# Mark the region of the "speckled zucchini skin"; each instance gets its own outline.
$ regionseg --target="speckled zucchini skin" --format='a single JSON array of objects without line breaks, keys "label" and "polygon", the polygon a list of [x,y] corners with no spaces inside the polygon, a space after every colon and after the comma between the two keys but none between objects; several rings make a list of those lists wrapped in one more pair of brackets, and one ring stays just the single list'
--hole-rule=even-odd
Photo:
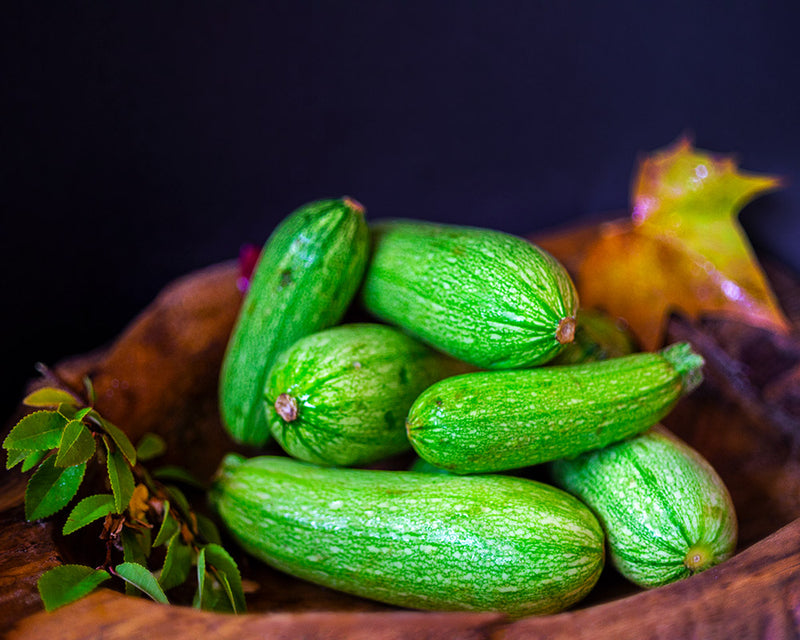
[{"label": "speckled zucchini skin", "polygon": [[222,367],[219,388],[220,408],[223,424],[236,442],[251,445],[263,445],[270,434],[263,399],[264,382],[275,357],[301,337],[339,322],[361,283],[369,249],[369,235],[362,206],[347,197],[339,200],[323,200],[310,203],[290,214],[275,230],[265,244],[228,344]]},{"label": "speckled zucchini skin", "polygon": [[274,567],[301,578],[353,594],[401,606],[425,609],[499,611],[514,616],[550,613],[564,609],[584,597],[597,580],[604,562],[604,538],[599,523],[589,510],[569,494],[548,485],[506,476],[461,476],[395,471],[323,468],[281,457],[262,457],[246,460],[230,454],[224,461],[210,497],[225,526],[245,550]]},{"label": "speckled zucchini skin", "polygon": [[379,319],[402,327],[425,342],[461,360],[485,369],[504,369],[531,366],[548,361],[573,337],[577,298],[573,284],[562,265],[547,253],[521,238],[491,230],[401,220],[384,222],[373,227],[373,251],[363,286],[363,298],[366,308]]},{"label": "speckled zucchini skin", "polygon": [[423,392],[409,411],[407,426],[409,438],[418,455],[437,466],[456,473],[477,473],[507,470],[576,455],[640,433],[652,426],[667,414],[682,395],[701,381],[702,358],[693,352],[687,343],[678,343],[658,353],[641,353],[603,361],[573,365],[541,367],[527,370],[471,373],[442,380]]},{"label": "speckled zucchini skin", "polygon": [[601,521],[607,534],[610,554],[616,568],[628,579],[643,587],[657,587],[689,576],[719,563],[732,555],[736,546],[737,524],[733,503],[725,486],[715,471],[701,455],[661,426],[642,435],[571,460],[556,461],[551,467],[556,482],[590,506]]},{"label": "speckled zucchini skin", "polygon": [[435,382],[458,371],[464,372],[465,367],[393,327],[368,323],[353,323],[330,328],[302,338],[277,358],[267,379],[265,390],[268,419],[273,436],[286,452],[298,459],[323,465],[349,466],[370,463],[410,448],[405,427],[405,418],[412,403],[423,390]]}]

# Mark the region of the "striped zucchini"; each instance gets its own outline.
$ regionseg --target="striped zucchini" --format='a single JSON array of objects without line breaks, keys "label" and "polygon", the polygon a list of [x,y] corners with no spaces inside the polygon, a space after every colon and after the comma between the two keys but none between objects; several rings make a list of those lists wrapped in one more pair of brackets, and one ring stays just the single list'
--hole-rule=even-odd
[{"label": "striped zucchini", "polygon": [[415,398],[431,384],[464,368],[450,358],[433,350],[395,328],[380,324],[358,323],[330,328],[302,338],[277,358],[268,377],[265,389],[268,419],[273,436],[287,453],[298,459],[324,465],[350,466],[369,463],[410,448],[405,428],[405,417]]},{"label": "striped zucchini", "polygon": [[625,577],[643,587],[655,587],[681,579],[710,567],[730,557],[736,547],[737,525],[734,507],[726,487],[709,463],[697,452],[660,426],[640,436],[576,458],[554,462],[551,469],[558,484],[577,496],[591,507],[605,527],[612,562]]},{"label": "striped zucchini", "polygon": [[265,244],[227,347],[220,376],[219,399],[223,423],[235,442],[251,445],[263,445],[270,436],[263,399],[264,382],[275,357],[299,338],[339,322],[360,285],[366,264],[369,245],[369,236],[361,205],[348,198],[337,200],[323,200],[310,203],[290,214],[275,230]]},{"label": "striped zucchini", "polygon": [[519,368],[543,363],[554,356],[574,335],[577,294],[563,266],[547,253],[521,238],[491,230],[409,221],[390,221],[374,227],[373,251],[362,291],[365,307],[378,318],[402,327],[425,342],[461,360],[485,369]]},{"label": "striped zucchini", "polygon": [[278,569],[301,578],[350,593],[396,605],[423,609],[500,611],[512,616],[551,613],[567,608],[585,596],[597,580],[604,563],[604,537],[598,521],[584,504],[557,488],[529,480],[504,476],[460,476],[400,471],[324,468],[282,457],[263,456],[245,461],[237,455],[226,456],[210,496],[223,523],[244,550]]},{"label": "striped zucchini", "polygon": [[418,455],[439,467],[458,473],[493,472],[528,466],[570,456],[601,447],[644,431],[667,414],[682,395],[695,387],[701,380],[702,358],[693,352],[687,343],[677,343],[658,353],[641,353],[608,360],[583,364],[543,367],[525,370],[469,373],[440,381],[423,392],[409,411],[407,426],[409,438]]}]

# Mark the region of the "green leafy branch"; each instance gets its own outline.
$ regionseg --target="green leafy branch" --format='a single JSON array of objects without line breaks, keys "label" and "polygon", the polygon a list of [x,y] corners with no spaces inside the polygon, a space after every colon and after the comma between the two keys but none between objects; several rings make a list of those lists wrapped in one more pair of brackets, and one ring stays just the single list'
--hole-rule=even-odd
[{"label": "green leafy branch", "polygon": [[[141,463],[162,455],[166,448],[164,440],[155,434],[145,434],[135,448],[123,431],[94,410],[94,392],[90,381],[85,379],[86,403],[61,385],[39,388],[24,399],[24,404],[34,409],[18,422],[2,443],[7,452],[7,470],[20,465],[23,472],[34,471],[29,480],[25,495],[25,514],[28,521],[50,517],[69,505],[76,496],[90,464],[95,464],[106,471],[108,492],[86,496],[73,506],[63,526],[63,534],[68,535],[102,518],[103,526],[99,537],[105,544],[105,560],[97,568],[81,565],[60,565],[40,576],[38,586],[45,608],[49,611],[83,597],[112,577],[123,579],[127,594],[143,593],[159,603],[169,603],[165,592],[185,584],[194,573],[195,591],[193,607],[217,611],[244,612],[245,604],[240,573],[235,562],[221,545],[218,530],[210,519],[193,511],[185,495],[173,482],[203,487],[183,468],[168,466],[149,472]],[[156,556],[163,559],[158,569],[150,570]],[[163,553],[152,553],[161,546]]]}]

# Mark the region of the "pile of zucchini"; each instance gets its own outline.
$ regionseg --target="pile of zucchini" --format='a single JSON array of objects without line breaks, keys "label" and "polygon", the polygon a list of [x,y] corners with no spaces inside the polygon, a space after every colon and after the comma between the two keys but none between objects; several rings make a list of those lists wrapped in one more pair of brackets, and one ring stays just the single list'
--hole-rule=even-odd
[{"label": "pile of zucchini", "polygon": [[[633,341],[590,311],[579,310],[576,291],[562,264],[529,242],[497,231],[401,220],[367,226],[362,205],[345,198],[313,202],[292,213],[273,233],[264,247],[228,346],[220,378],[220,407],[223,424],[235,442],[259,448],[272,437],[289,456],[225,457],[211,492],[211,502],[232,536],[248,552],[280,570],[332,588],[397,605],[424,609],[499,611],[511,616],[553,613],[575,604],[592,589],[604,566],[606,547],[615,567],[635,584],[651,588],[691,575],[726,559],[735,551],[737,524],[731,498],[719,477],[702,457],[658,424],[680,398],[700,384],[703,360],[684,342],[655,353],[635,353]],[[419,458],[410,471],[362,468],[413,448]],[[502,473],[544,464],[552,484]],[[341,324],[346,311],[355,305],[367,311],[375,321]]]}]

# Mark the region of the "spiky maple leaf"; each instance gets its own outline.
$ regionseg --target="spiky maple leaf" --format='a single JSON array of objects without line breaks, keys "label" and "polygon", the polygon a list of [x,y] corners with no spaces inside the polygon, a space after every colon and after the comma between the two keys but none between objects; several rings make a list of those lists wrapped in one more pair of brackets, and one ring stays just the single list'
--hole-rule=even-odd
[{"label": "spiky maple leaf", "polygon": [[[666,149],[651,154],[641,161],[633,183],[630,218],[589,226],[570,234],[537,239],[538,243],[572,267],[582,306],[602,308],[626,320],[644,348],[652,350],[661,345],[669,313],[679,311],[694,319],[706,314],[722,315],[784,333],[789,326],[737,218],[741,208],[756,196],[780,186],[781,182],[777,177],[740,172],[733,159],[697,150],[685,136]],[[579,256],[568,254],[580,245]]]}]

